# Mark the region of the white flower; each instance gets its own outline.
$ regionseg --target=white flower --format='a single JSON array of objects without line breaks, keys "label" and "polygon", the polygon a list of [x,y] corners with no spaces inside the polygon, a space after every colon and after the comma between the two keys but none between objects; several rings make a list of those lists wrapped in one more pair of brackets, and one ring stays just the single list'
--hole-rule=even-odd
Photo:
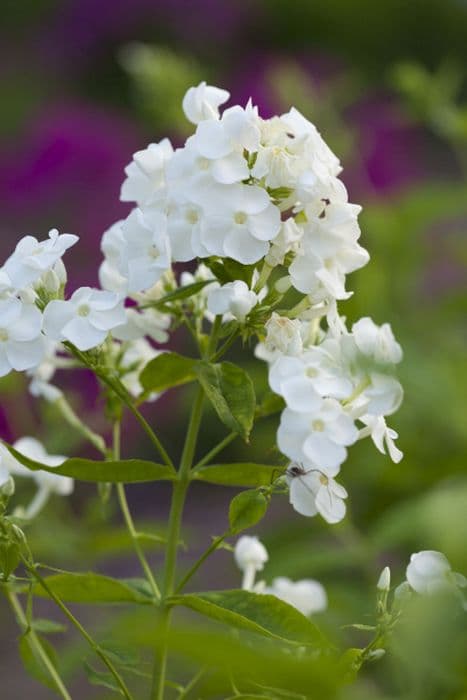
[{"label": "white flower", "polygon": [[366,356],[370,358],[377,364],[394,364],[399,363],[402,359],[402,351],[401,347],[394,337],[390,324],[386,323],[378,327],[370,317],[363,317],[352,326],[352,333],[356,344],[359,350]]},{"label": "white flower", "polygon": [[126,293],[128,288],[128,279],[119,271],[123,264],[123,258],[126,246],[122,228],[124,220],[120,220],[111,226],[103,235],[101,241],[101,250],[105,257],[99,268],[99,282],[103,289],[121,294]]},{"label": "white flower", "polygon": [[398,438],[398,433],[387,426],[386,422],[383,416],[376,416],[366,414],[359,418],[367,427],[362,429],[359,434],[359,438],[365,437],[370,435],[376,447],[382,454],[386,454],[386,450],[393,462],[397,463],[401,461],[403,455],[402,451],[398,449],[393,440]]},{"label": "white flower", "polygon": [[365,389],[364,396],[368,398],[367,413],[374,415],[389,415],[393,413],[400,407],[403,397],[403,390],[401,385],[395,377],[385,374],[371,371],[370,376],[371,382],[369,387]]},{"label": "white flower", "polygon": [[54,300],[49,303],[44,312],[44,332],[51,338],[58,341],[67,340],[75,345],[80,350],[84,351],[100,345],[106,338],[110,330],[126,322],[125,310],[120,296],[112,292],[97,290],[87,287],[82,287],[75,291],[69,301]]},{"label": "white flower", "polygon": [[[147,363],[162,352],[152,347],[149,342],[143,338],[139,338],[127,344],[119,360],[119,369],[122,374],[121,381],[127,389],[133,396],[138,397],[143,392],[143,388],[139,380],[140,373]],[[146,400],[153,401],[159,396],[155,393],[151,393]]]},{"label": "white flower", "polygon": [[347,299],[350,295],[345,288],[345,275],[358,269],[368,263],[369,255],[357,242],[360,234],[357,218],[361,208],[346,202],[334,201],[325,198],[319,201],[319,207],[311,206],[305,208],[307,223],[303,225],[304,232],[299,247],[298,253],[289,269],[294,288],[306,294],[312,294],[316,302],[327,296],[337,299]]},{"label": "white flower", "polygon": [[237,540],[234,551],[234,557],[238,567],[244,572],[242,588],[247,590],[251,590],[254,584],[256,572],[262,570],[265,564],[268,560],[268,554],[264,546],[256,536],[242,536]]},{"label": "white flower", "polygon": [[287,472],[287,479],[289,483],[289,500],[294,509],[300,514],[311,517],[319,513],[329,524],[335,524],[345,517],[346,507],[344,500],[348,495],[346,490],[332,478],[327,476],[316,468],[307,468],[297,464],[291,464]]},{"label": "white flower", "polygon": [[[36,471],[29,470],[13,457],[5,447],[0,445],[0,468],[7,469],[9,473],[17,476],[30,478],[39,486],[36,494],[26,510],[18,509],[17,515],[27,519],[35,517],[45,504],[50,494],[67,495],[72,494],[74,487],[74,482],[72,478],[40,470]],[[16,441],[13,446],[19,453],[33,460],[50,467],[58,467],[66,460],[65,456],[48,454],[43,445],[36,439],[32,437],[23,437]]]},{"label": "white flower", "polygon": [[303,348],[302,331],[302,325],[299,319],[291,319],[273,312],[265,325],[266,335],[262,357],[270,362],[282,355],[299,356]]},{"label": "white flower", "polygon": [[44,340],[41,333],[42,323],[42,315],[35,305],[24,303],[14,297],[0,299],[0,376],[4,376],[12,370],[23,371],[37,366],[42,360],[44,353]]},{"label": "white flower", "polygon": [[31,380],[29,387],[29,392],[36,397],[41,397],[50,402],[54,402],[63,395],[62,391],[50,382],[56,370],[55,358],[56,356],[56,351],[59,346],[56,342],[44,338],[45,355],[41,363],[32,369],[25,372]]},{"label": "white flower", "polygon": [[220,287],[207,289],[207,308],[213,315],[224,314],[229,314],[228,318],[234,318],[241,322],[243,322],[252,309],[258,302],[258,297],[254,292],[250,290],[245,282],[241,280],[236,280]]},{"label": "white flower", "polygon": [[32,284],[38,280],[44,272],[52,268],[68,249],[78,241],[78,236],[70,234],[60,234],[56,229],[52,229],[47,240],[39,242],[34,236],[25,236],[20,240],[11,256],[5,262],[4,269],[10,279],[13,286],[20,289]]},{"label": "white flower", "polygon": [[452,571],[450,564],[445,555],[440,552],[431,550],[426,550],[411,555],[409,564],[406,570],[407,582],[413,590],[420,594],[428,594],[458,586],[463,587],[467,586],[467,579],[462,575]]},{"label": "white flower", "polygon": [[169,315],[161,313],[154,309],[150,308],[139,311],[133,308],[125,308],[126,320],[125,324],[115,327],[112,331],[112,336],[117,339],[122,341],[135,340],[146,336],[158,343],[165,343],[168,339],[168,335],[167,330],[170,326],[171,320]]},{"label": "white flower", "polygon": [[279,209],[273,205],[266,191],[260,187],[241,184],[225,187],[218,187],[204,194],[207,207],[211,205],[211,211],[208,211],[201,227],[200,242],[209,255],[227,256],[244,264],[251,264],[259,261],[268,251],[270,242],[278,233],[281,223]]},{"label": "white flower", "polygon": [[387,566],[382,570],[376,586],[378,590],[386,592],[390,590],[391,576],[390,568]]},{"label": "white flower", "polygon": [[122,233],[125,244],[118,269],[121,274],[128,279],[128,291],[133,292],[138,292],[152,287],[170,266],[171,259],[169,239],[166,230],[167,223],[165,215],[156,209],[146,209],[144,213],[139,209],[134,209],[122,224]]},{"label": "white flower", "polygon": [[273,267],[283,264],[285,256],[291,251],[297,252],[299,247],[299,243],[303,235],[303,230],[295,221],[294,217],[289,217],[286,221],[282,222],[280,230],[277,236],[272,240],[270,249],[266,257],[266,262]]},{"label": "white flower", "polygon": [[182,104],[183,110],[188,120],[194,124],[198,124],[201,121],[208,119],[218,119],[219,115],[218,107],[229,99],[230,95],[228,91],[212,86],[207,85],[203,80],[197,87],[190,87],[184,96]]},{"label": "white flower", "polygon": [[297,581],[293,581],[285,577],[278,577],[272,580],[271,586],[265,588],[263,592],[271,594],[291,605],[301,612],[303,615],[308,616],[326,610],[327,606],[327,597],[326,592],[322,584],[317,581],[310,579],[305,579]]},{"label": "white flower", "polygon": [[121,201],[135,202],[139,205],[149,204],[158,194],[165,186],[165,168],[173,154],[173,149],[169,139],[165,138],[161,142],[150,144],[146,149],[138,151],[133,155],[133,161],[124,169],[127,177],[122,186],[120,197]]},{"label": "white flower", "polygon": [[292,460],[306,464],[310,462],[329,476],[335,476],[338,472],[347,455],[346,447],[354,443],[358,438],[358,432],[351,417],[345,413],[338,401],[329,397],[318,402],[306,412],[298,412],[287,407],[282,414],[277,436],[279,449]]}]

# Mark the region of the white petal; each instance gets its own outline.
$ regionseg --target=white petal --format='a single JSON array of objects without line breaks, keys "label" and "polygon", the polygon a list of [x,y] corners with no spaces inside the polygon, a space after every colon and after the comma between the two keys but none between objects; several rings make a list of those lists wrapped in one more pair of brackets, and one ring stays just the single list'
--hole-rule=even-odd
[{"label": "white petal", "polygon": [[64,301],[54,300],[49,303],[44,310],[43,319],[43,330],[46,335],[55,340],[63,340],[63,327],[75,316],[75,311],[74,304],[69,301]]},{"label": "white petal", "polygon": [[87,318],[76,316],[66,324],[63,329],[63,336],[72,343],[80,350],[83,351],[88,350],[101,344],[105,339],[107,335],[106,331],[98,330],[92,326]]},{"label": "white petal", "polygon": [[294,509],[299,513],[305,516],[311,517],[317,514],[317,509],[315,505],[315,494],[307,487],[306,483],[303,482],[301,477],[294,477],[290,483],[289,500]]},{"label": "white petal", "polygon": [[313,432],[305,441],[303,445],[303,451],[307,457],[324,471],[330,475],[345,461],[347,454],[347,450],[342,446],[332,442],[326,434],[318,432]]},{"label": "white petal", "polygon": [[344,518],[346,511],[346,505],[344,501],[334,495],[326,486],[322,486],[316,497],[316,506],[319,512],[326,521],[331,524],[334,524],[340,521]]}]

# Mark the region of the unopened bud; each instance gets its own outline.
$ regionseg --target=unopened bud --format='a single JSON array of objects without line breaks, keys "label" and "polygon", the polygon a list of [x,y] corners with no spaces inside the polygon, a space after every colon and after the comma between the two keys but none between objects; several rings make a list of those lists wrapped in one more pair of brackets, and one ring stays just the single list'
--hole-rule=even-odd
[{"label": "unopened bud", "polygon": [[390,589],[391,576],[390,569],[387,565],[382,571],[378,580],[377,585],[377,589],[381,591],[387,591],[391,590]]},{"label": "unopened bud", "polygon": [[10,476],[0,487],[0,493],[1,497],[7,499],[11,498],[14,494],[15,490],[15,484],[13,478]]},{"label": "unopened bud", "polygon": [[373,661],[375,661],[381,658],[386,654],[385,649],[381,648],[371,650],[368,655],[368,658]]}]

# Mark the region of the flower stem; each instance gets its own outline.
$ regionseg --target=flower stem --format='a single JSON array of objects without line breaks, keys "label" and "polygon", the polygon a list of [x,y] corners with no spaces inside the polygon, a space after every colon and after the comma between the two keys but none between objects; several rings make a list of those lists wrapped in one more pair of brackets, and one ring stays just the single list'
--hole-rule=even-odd
[{"label": "flower stem", "polygon": [[49,674],[56,687],[57,691],[64,700],[72,700],[71,696],[66,688],[55,667],[43,647],[40,639],[33,628],[29,627],[26,616],[20,601],[16,594],[12,591],[6,588],[5,591],[6,596],[16,616],[20,626],[24,630],[26,630],[32,647]]},{"label": "flower stem", "polygon": [[232,432],[210,450],[199,462],[194,465],[193,469],[197,469],[209,463],[213,457],[214,457],[226,447],[234,440],[238,437],[238,432]]},{"label": "flower stem", "polygon": [[36,569],[27,559],[23,557],[23,562],[28,572],[36,579],[39,584],[60,609],[67,618],[85,639],[96,654],[103,662],[115,680],[126,700],[133,700],[132,696],[129,691],[123,679],[111,661],[81,624],[74,616],[63,602],[54,592],[49,586],[44,578],[40,575]]},{"label": "flower stem", "polygon": [[230,533],[228,531],[220,536],[214,539],[211,544],[204,552],[190,569],[177,586],[175,592],[178,593],[184,588],[186,584],[192,577],[197,571],[204,562],[222,543],[225,539]]},{"label": "flower stem", "polygon": [[75,412],[72,407],[64,396],[62,396],[55,401],[55,405],[59,410],[64,418],[68,423],[72,427],[94,446],[98,451],[104,455],[107,454],[105,442],[101,435],[96,433],[84,423]]},{"label": "flower stem", "polygon": [[[136,553],[153,593],[156,598],[160,598],[160,591],[140,543],[138,539],[138,534],[135,527],[126,496],[124,484],[118,482],[116,485],[117,495],[121,511]],[[120,421],[115,421],[113,427],[113,434],[112,455],[114,460],[120,460],[121,426]]]},{"label": "flower stem", "polygon": [[168,633],[170,625],[170,609],[166,603],[166,599],[173,594],[174,588],[177,554],[184,504],[190,481],[189,474],[193,461],[202,415],[204,396],[203,390],[200,385],[192,409],[178,474],[178,480],[174,483],[169,521],[168,537],[162,596],[163,609],[161,631],[163,642],[162,652],[159,658],[156,654],[151,700],[163,700],[164,696],[168,650]]}]

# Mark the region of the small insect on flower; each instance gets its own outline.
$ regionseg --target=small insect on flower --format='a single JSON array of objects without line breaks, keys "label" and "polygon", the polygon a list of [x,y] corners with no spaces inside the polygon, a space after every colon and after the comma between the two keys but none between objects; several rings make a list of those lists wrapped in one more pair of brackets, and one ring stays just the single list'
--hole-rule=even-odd
[{"label": "small insect on flower", "polygon": [[289,500],[296,511],[303,515],[310,517],[320,513],[325,520],[330,523],[337,523],[345,517],[346,508],[344,500],[347,496],[346,490],[332,478],[316,468],[306,469],[302,463],[293,462],[286,471],[289,484]]}]

